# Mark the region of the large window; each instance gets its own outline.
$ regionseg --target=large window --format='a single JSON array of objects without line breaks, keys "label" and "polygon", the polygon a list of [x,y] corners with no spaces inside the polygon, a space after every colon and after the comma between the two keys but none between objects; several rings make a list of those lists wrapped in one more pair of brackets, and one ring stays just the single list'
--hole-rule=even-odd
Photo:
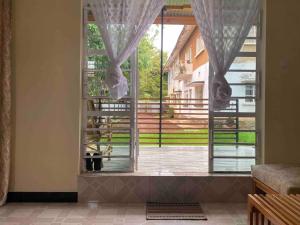
[{"label": "large window", "polygon": [[84,48],[83,59],[82,82],[82,110],[81,155],[81,172],[94,172],[133,171],[134,165],[134,150],[135,145],[134,141],[136,129],[134,122],[135,114],[135,106],[134,106],[136,95],[135,91],[132,87],[136,85],[135,72],[136,55],[134,54],[124,63],[121,66],[124,75],[128,80],[130,86],[130,90],[125,97],[119,100],[115,100],[110,98],[107,86],[104,81],[109,62],[104,46],[99,29],[90,17],[91,13],[88,5],[85,0],[84,15],[84,23],[83,42]]},{"label": "large window", "polygon": [[225,77],[232,89],[232,96],[229,107],[223,110],[217,111],[210,110],[210,171],[215,172],[247,172],[251,171],[251,165],[256,164],[259,147],[257,137],[258,132],[256,124],[256,100],[257,98],[256,91],[259,86],[258,80],[259,63],[257,63],[258,56],[257,51],[259,41],[256,24],[251,30],[240,52],[231,66]]},{"label": "large window", "polygon": [[[235,59],[228,72],[226,77],[232,89],[232,96],[229,108],[218,111],[209,110],[209,120],[207,119],[209,103],[203,99],[203,89],[209,90],[204,84],[211,83],[206,80],[199,86],[194,86],[189,89],[185,88],[190,82],[175,79],[169,87],[175,97],[172,102],[164,102],[162,106],[148,108],[146,101],[138,104],[136,89],[137,89],[136,69],[138,68],[137,56],[133,55],[122,65],[122,69],[129,82],[130,88],[128,95],[120,100],[114,100],[109,97],[108,89],[105,84],[104,79],[109,62],[98,28],[89,18],[90,13],[88,5],[84,10],[84,47],[82,81],[82,135],[81,148],[82,172],[113,171],[133,171],[136,154],[136,147],[138,134],[136,120],[140,109],[145,110],[143,119],[147,129],[151,129],[152,134],[143,136],[146,143],[150,143],[158,137],[157,133],[159,117],[157,117],[161,107],[167,121],[178,119],[177,124],[172,122],[171,126],[162,120],[165,130],[159,134],[165,139],[164,146],[169,143],[179,145],[195,144],[195,146],[207,144],[209,134],[209,164],[211,172],[249,172],[251,165],[256,164],[258,147],[256,120],[256,108],[257,92],[259,85],[258,73],[257,52],[259,42],[257,24],[253,26],[241,50]],[[182,55],[176,59],[172,74],[169,78],[176,76],[178,64],[196,63],[200,57],[196,58],[205,48],[202,37],[197,37],[196,42],[196,49],[189,48],[183,49]],[[173,109],[169,108],[175,103],[179,105]],[[177,139],[177,142],[171,143],[171,139]],[[192,97],[199,100],[191,101]],[[157,105],[157,99],[156,102],[149,102]],[[152,63],[148,59],[146,63]],[[184,140],[179,142],[178,138]],[[210,73],[214,72],[209,68]],[[208,95],[207,91],[204,97]]]}]

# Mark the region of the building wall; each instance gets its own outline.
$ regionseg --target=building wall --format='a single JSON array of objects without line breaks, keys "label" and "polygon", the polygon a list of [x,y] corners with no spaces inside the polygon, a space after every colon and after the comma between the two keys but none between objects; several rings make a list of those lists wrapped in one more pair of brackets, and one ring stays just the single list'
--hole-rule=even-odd
[{"label": "building wall", "polygon": [[[180,89],[182,81],[176,81],[172,79],[174,71],[173,70],[169,71],[169,78],[168,83],[169,89],[169,93],[171,93],[174,87],[181,90],[182,96],[184,98],[188,97],[186,93],[192,90],[191,98],[196,98],[196,96],[200,96],[195,92],[199,92],[201,89],[201,98],[208,99],[209,93],[209,86],[208,82],[209,70],[208,55],[207,50],[205,50],[199,54],[197,54],[196,49],[196,41],[200,36],[200,32],[197,26],[192,33],[190,37],[179,53],[179,62],[185,62],[185,56],[187,52],[191,49],[192,53],[193,75],[191,80],[186,83],[201,81],[202,83],[201,88],[189,87],[184,86]],[[236,69],[256,69],[254,58],[238,58],[232,66]],[[239,107],[241,112],[251,112],[255,110],[255,103],[246,103],[245,100],[239,100],[240,105]],[[237,76],[237,73],[227,74],[227,79],[229,83],[241,83],[245,82],[242,76]],[[245,96],[245,86],[232,86],[233,96]],[[256,45],[251,44],[247,43],[242,48],[244,52],[248,51],[253,53],[256,49]],[[253,76],[252,80],[247,80],[248,83],[251,82],[255,83],[255,76]]]},{"label": "building wall", "polygon": [[[200,36],[200,32],[198,27],[196,27],[192,33],[190,37],[179,53],[178,58],[179,56],[179,58],[178,62],[182,63],[186,62],[185,57],[186,52],[190,50],[191,48],[192,54],[193,74],[208,62],[208,55],[206,50],[203,51],[199,54],[196,53],[196,41]],[[185,99],[188,92],[189,94],[191,89],[191,94],[190,98],[195,98],[200,95],[196,94],[196,91],[201,91],[201,96],[203,97],[201,98],[207,98],[206,92],[202,91],[207,89],[207,87],[197,87],[199,88],[191,87],[187,87],[184,83],[188,84],[189,83],[193,81],[193,79],[186,82],[184,81],[176,81],[172,79],[174,76],[174,70],[169,71],[168,85],[169,89],[168,87],[169,94],[173,92],[173,88],[181,90],[181,97]],[[177,63],[175,59],[172,66]]]},{"label": "building wall", "polygon": [[202,90],[202,98],[204,99],[208,99],[209,97],[209,62],[206,62],[206,63],[200,66],[194,70],[192,80],[193,82],[198,81],[199,81],[203,82],[201,90]]},{"label": "building wall", "polygon": [[180,60],[180,61],[184,61],[185,57],[185,53],[189,50],[190,47],[192,50],[192,54],[193,70],[195,70],[199,67],[204,64],[208,61],[208,54],[206,50],[197,55],[196,54],[196,41],[200,36],[200,31],[198,27],[196,27],[194,31],[192,33],[190,37],[182,49],[179,54]]},{"label": "building wall", "polygon": [[299,144],[300,128],[300,106],[299,102],[300,96],[299,88],[300,84],[299,68],[300,52],[300,33],[297,27],[297,21],[300,21],[300,1],[290,0],[283,1],[279,0],[267,0],[266,5],[265,20],[266,20],[265,63],[265,125],[261,125],[265,127],[265,150],[264,154],[265,162],[270,163],[300,163],[300,149]]},{"label": "building wall", "polygon": [[11,178],[10,191],[22,192],[29,191],[43,191],[47,192],[60,191],[77,191],[78,158],[79,154],[80,108],[80,61],[81,15],[81,0],[13,0],[13,70],[14,81],[13,96],[14,124],[11,171]]}]

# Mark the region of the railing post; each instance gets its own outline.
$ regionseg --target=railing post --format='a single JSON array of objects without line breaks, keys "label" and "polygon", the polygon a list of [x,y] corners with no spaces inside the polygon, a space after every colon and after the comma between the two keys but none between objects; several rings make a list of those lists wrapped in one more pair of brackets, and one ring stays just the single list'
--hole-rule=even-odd
[{"label": "railing post", "polygon": [[239,100],[237,97],[236,102],[236,140],[235,140],[237,144],[239,141],[239,117],[237,115],[239,112]]},{"label": "railing post", "polygon": [[162,87],[163,89],[163,33],[164,15],[164,7],[161,11],[161,48],[160,65],[160,106],[159,123],[159,147],[161,147],[162,143],[162,120],[163,106],[162,101],[163,101],[162,97],[163,93]]}]

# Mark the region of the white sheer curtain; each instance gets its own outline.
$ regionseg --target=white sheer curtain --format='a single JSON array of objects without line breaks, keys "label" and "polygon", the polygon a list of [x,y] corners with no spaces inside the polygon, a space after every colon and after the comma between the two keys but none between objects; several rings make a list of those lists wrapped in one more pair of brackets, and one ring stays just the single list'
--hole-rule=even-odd
[{"label": "white sheer curtain", "polygon": [[197,22],[207,50],[209,55],[209,60],[213,68],[214,72],[211,94],[213,108],[217,110],[226,108],[229,104],[232,91],[228,83],[225,78],[225,75],[241,48],[251,28],[258,13],[259,7],[259,0],[191,0],[192,9]]},{"label": "white sheer curtain", "polygon": [[110,66],[108,69],[105,81],[110,90],[110,93],[113,98],[118,99],[126,95],[128,90],[128,85],[127,80],[124,76],[120,67],[123,62],[132,54],[137,47],[140,40],[159,14],[164,4],[164,0],[90,0],[89,2],[94,18],[102,36],[106,51],[110,60]]}]

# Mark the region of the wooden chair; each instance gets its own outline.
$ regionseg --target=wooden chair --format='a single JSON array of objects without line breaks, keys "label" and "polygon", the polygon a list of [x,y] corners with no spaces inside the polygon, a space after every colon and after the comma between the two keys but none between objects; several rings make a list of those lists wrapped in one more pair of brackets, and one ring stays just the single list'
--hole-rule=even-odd
[{"label": "wooden chair", "polygon": [[[89,152],[87,153],[91,156],[97,156],[108,155],[108,160],[110,160],[110,157],[113,149],[111,144],[112,140],[112,132],[110,128],[112,128],[112,123],[111,118],[107,117],[108,118],[102,118],[98,116],[95,116],[88,118],[87,125],[88,128],[107,128],[107,131],[94,130],[92,131],[87,132],[87,142],[91,144],[88,145]],[[87,164],[94,163],[94,170],[99,171],[103,166],[102,158],[98,158],[94,157],[96,158],[88,159],[86,160]],[[88,107],[88,111],[96,111],[95,105],[93,100],[89,100],[87,101]],[[107,145],[107,146],[104,150],[100,148],[100,143],[101,139],[106,139]],[[87,170],[91,171],[91,166],[87,166]],[[99,100],[99,107],[101,107],[101,100]],[[100,108],[96,110],[101,110],[101,108]],[[104,123],[101,121],[105,121]]]}]

